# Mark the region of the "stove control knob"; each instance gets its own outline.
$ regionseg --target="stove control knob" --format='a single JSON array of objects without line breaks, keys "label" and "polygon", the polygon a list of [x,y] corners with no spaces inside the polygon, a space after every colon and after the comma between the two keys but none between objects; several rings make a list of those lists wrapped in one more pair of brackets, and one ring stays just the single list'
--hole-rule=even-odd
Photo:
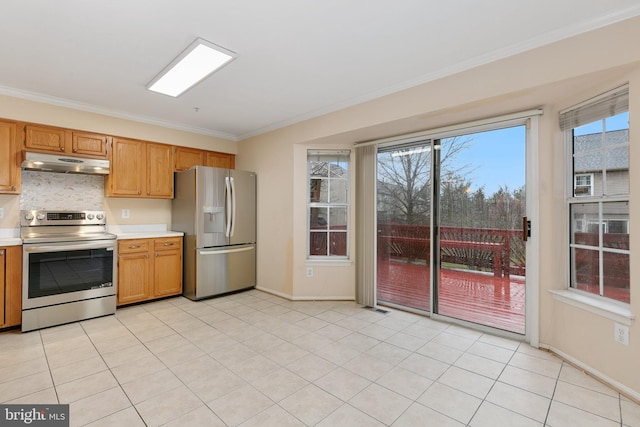
[{"label": "stove control knob", "polygon": [[38,214],[36,218],[38,219],[36,220],[44,220],[46,216],[44,216],[46,215],[41,213],[39,214]]},{"label": "stove control knob", "polygon": [[28,221],[30,221],[34,219],[34,217],[32,213],[28,213],[25,215],[25,219]]},{"label": "stove control knob", "polygon": [[103,220],[105,216],[103,215],[105,214],[100,213],[96,215],[96,218],[99,220]]},{"label": "stove control knob", "polygon": [[89,220],[93,220],[94,218],[94,214],[89,213],[87,216],[88,221]]}]

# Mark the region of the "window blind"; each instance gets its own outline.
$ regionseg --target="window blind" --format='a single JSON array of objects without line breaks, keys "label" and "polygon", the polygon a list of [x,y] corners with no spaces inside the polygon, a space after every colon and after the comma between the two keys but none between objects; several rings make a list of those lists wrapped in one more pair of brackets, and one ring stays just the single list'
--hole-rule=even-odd
[{"label": "window blind", "polygon": [[611,91],[607,92],[561,112],[559,120],[561,130],[566,131],[599,120],[619,114],[628,110],[629,100],[629,92],[628,85],[624,85]]},{"label": "window blind", "polygon": [[356,302],[365,306],[376,307],[376,240],[377,236],[376,229],[376,167],[377,159],[376,155],[377,149],[375,145],[356,147],[355,151],[356,157],[356,279]]}]

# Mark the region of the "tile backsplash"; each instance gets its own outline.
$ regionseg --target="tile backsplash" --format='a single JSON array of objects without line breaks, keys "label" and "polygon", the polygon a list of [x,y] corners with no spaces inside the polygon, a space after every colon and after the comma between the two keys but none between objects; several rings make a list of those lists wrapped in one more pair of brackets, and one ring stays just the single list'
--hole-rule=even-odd
[{"label": "tile backsplash", "polygon": [[22,170],[22,189],[20,197],[20,210],[46,209],[51,210],[104,210],[104,177],[99,175],[70,174]]}]

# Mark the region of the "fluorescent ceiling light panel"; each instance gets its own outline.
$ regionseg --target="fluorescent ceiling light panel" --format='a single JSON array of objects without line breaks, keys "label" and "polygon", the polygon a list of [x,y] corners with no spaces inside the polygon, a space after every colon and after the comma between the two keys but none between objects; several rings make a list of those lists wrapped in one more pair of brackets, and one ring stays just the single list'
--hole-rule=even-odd
[{"label": "fluorescent ceiling light panel", "polygon": [[229,51],[205,40],[198,38],[156,77],[146,86],[149,90],[176,97],[231,61],[238,56],[233,52]]}]

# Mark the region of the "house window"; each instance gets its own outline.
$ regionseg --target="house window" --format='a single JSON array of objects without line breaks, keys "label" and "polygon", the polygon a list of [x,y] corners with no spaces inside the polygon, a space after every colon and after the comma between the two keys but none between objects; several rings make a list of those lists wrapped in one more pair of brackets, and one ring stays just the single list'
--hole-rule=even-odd
[{"label": "house window", "polygon": [[570,229],[568,244],[570,256],[570,287],[575,289],[626,303],[630,302],[629,256],[629,140],[628,85],[587,101],[560,114],[560,126],[566,133],[569,165],[567,199]]},{"label": "house window", "polygon": [[308,163],[308,243],[308,258],[327,257],[346,258],[348,254],[349,186],[349,174],[350,152],[346,150],[339,151],[323,150],[310,150],[307,155]]},{"label": "house window", "polygon": [[583,196],[587,195],[589,196],[593,195],[593,189],[592,184],[593,178],[593,174],[575,174],[574,193],[575,196]]}]

